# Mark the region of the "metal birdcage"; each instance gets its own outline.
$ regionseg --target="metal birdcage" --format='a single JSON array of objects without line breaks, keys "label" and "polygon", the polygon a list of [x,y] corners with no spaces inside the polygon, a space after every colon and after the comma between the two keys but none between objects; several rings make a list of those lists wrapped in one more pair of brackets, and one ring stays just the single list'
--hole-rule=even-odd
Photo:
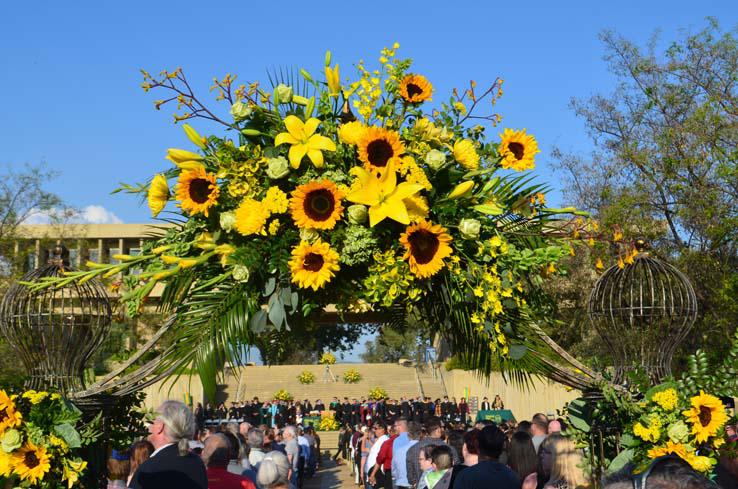
[{"label": "metal birdcage", "polygon": [[[84,283],[73,283],[61,288],[50,287],[36,292],[21,283],[15,283],[5,295],[0,306],[0,329],[16,352],[29,373],[27,388],[43,390],[52,388],[71,395],[84,389],[84,370],[88,361],[107,335],[111,320],[111,308],[105,288],[98,280],[91,280]],[[49,254],[48,264],[27,273],[20,282],[34,282],[44,277],[58,277],[71,270],[68,265],[68,251],[59,243]]]},{"label": "metal birdcage", "polygon": [[679,344],[686,336],[697,318],[697,302],[694,290],[687,277],[673,266],[648,254],[642,241],[637,246],[639,253],[631,264],[622,267],[614,266],[605,271],[595,285],[589,297],[588,314],[595,327],[613,355],[615,372],[615,383],[623,383],[627,372],[636,368],[644,369],[654,384],[671,374],[672,357]]}]

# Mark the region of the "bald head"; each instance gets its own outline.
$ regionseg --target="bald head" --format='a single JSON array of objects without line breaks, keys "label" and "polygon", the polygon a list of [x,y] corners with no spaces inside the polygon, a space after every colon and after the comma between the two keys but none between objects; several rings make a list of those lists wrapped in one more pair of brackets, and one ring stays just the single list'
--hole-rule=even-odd
[{"label": "bald head", "polygon": [[230,459],[230,452],[231,448],[230,443],[227,437],[220,433],[218,433],[208,437],[205,441],[201,457],[206,466],[211,467],[227,467]]}]

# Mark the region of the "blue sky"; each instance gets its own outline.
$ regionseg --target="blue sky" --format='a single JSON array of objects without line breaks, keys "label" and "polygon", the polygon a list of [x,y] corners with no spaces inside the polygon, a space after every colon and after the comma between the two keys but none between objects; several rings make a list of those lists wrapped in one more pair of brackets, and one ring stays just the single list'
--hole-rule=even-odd
[{"label": "blue sky", "polygon": [[[342,76],[355,73],[351,65],[362,58],[372,67],[382,47],[400,42],[399,56],[414,58],[414,70],[427,76],[435,86],[437,102],[455,86],[464,87],[470,78],[483,85],[500,76],[505,79],[505,95],[497,105],[505,127],[526,128],[538,138],[541,149],[536,172],[556,189],[561,186],[549,163],[552,146],[586,152],[592,147],[582,125],[567,107],[571,96],[583,97],[613,88],[613,78],[602,61],[603,49],[596,36],[602,29],[612,29],[642,44],[659,28],[663,40],[673,40],[681,29],[700,31],[707,16],[716,16],[725,29],[738,23],[738,1],[562,1],[494,2],[379,1],[371,2],[321,1],[232,2],[172,1],[5,1],[0,19],[0,166],[44,162],[61,174],[48,187],[74,207],[90,210],[91,219],[146,223],[149,211],[132,196],[109,195],[119,182],[142,181],[168,164],[163,158],[167,147],[188,146],[180,127],[172,124],[171,109],[154,110],[152,102],[161,95],[141,91],[139,67],[153,72],[182,66],[195,88],[205,99],[212,77],[234,72],[243,80],[266,80],[266,69],[295,66],[319,73],[326,48],[341,65]],[[197,121],[191,123],[204,134],[214,128]],[[556,190],[548,198],[555,204],[565,204]]]}]

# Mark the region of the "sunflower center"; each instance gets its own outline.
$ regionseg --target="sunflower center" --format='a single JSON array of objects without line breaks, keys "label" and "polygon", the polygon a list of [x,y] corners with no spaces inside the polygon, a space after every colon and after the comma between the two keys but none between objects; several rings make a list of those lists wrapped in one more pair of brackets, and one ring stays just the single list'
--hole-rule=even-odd
[{"label": "sunflower center", "polygon": [[439,241],[437,235],[426,230],[421,229],[414,232],[407,238],[411,248],[411,253],[415,260],[419,264],[426,264],[432,261],[439,247]]},{"label": "sunflower center", "polygon": [[37,466],[40,462],[36,455],[34,451],[27,451],[24,457],[24,464],[30,469],[31,469]]},{"label": "sunflower center", "polygon": [[518,160],[522,159],[524,155],[525,151],[524,152],[524,147],[521,143],[515,142],[511,142],[508,146],[509,151],[513,153],[514,157]]},{"label": "sunflower center", "polygon": [[315,272],[319,271],[323,267],[324,259],[322,255],[315,253],[310,253],[305,256],[303,263],[303,268],[308,271]]},{"label": "sunflower center", "polygon": [[207,202],[211,192],[210,185],[211,187],[211,181],[201,178],[195,178],[190,182],[189,189],[190,199],[199,204]]},{"label": "sunflower center", "polygon": [[7,412],[7,408],[3,408],[1,409],[0,410],[0,423],[4,422],[9,416]]},{"label": "sunflower center", "polygon": [[417,85],[412,83],[408,83],[407,88],[408,98],[412,98],[416,95],[420,95],[424,92],[423,91],[421,87]]},{"label": "sunflower center", "polygon": [[705,427],[709,425],[711,421],[712,415],[712,410],[708,407],[704,406],[700,406],[699,420],[702,426]]},{"label": "sunflower center", "polygon": [[380,167],[385,167],[389,159],[393,157],[394,153],[391,144],[387,141],[383,139],[378,139],[368,144],[367,148],[368,160],[373,166]]},{"label": "sunflower center", "polygon": [[324,221],[329,219],[332,215],[335,208],[335,199],[333,193],[326,189],[318,189],[310,192],[304,200],[303,209],[306,215],[311,219],[317,221]]}]

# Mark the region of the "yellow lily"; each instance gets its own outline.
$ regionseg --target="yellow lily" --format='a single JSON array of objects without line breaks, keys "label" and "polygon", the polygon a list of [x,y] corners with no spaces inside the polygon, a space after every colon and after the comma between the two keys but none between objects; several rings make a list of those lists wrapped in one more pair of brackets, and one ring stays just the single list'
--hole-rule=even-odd
[{"label": "yellow lily", "polygon": [[163,210],[170,196],[170,192],[167,180],[162,174],[157,174],[153,179],[147,194],[148,205],[152,213],[152,216],[155,217]]},{"label": "yellow lily", "polygon": [[321,168],[324,163],[322,151],[336,151],[336,144],[329,138],[315,133],[321,121],[315,118],[311,118],[304,122],[294,115],[290,115],[283,119],[288,132],[278,134],[275,139],[275,147],[286,143],[291,145],[289,152],[289,160],[292,167],[298,169],[302,159],[306,154],[312,162],[317,168]]},{"label": "yellow lily", "polygon": [[404,182],[397,184],[396,172],[391,170],[386,172],[380,177],[360,167],[355,167],[350,172],[357,177],[357,184],[346,198],[352,202],[369,206],[369,212],[370,227],[374,226],[386,218],[392,219],[403,224],[409,224],[410,220],[405,201],[403,200],[416,194],[423,189],[423,185]]},{"label": "yellow lily", "polygon": [[325,67],[325,72],[326,80],[329,90],[329,94],[334,97],[336,97],[340,94],[341,88],[339,70],[339,65],[336,63],[335,68],[331,69],[329,65]]},{"label": "yellow lily", "polygon": [[173,148],[170,148],[167,150],[167,154],[166,158],[176,163],[180,163],[188,161],[201,161],[205,158],[200,154],[185,150]]},{"label": "yellow lily", "polygon": [[448,196],[447,199],[452,200],[467,196],[473,188],[475,183],[471,180],[465,181],[457,185]]},{"label": "yellow lily", "polygon": [[206,149],[206,145],[207,139],[199,135],[196,130],[189,125],[184,123],[183,128],[188,138],[196,145],[202,149]]}]

